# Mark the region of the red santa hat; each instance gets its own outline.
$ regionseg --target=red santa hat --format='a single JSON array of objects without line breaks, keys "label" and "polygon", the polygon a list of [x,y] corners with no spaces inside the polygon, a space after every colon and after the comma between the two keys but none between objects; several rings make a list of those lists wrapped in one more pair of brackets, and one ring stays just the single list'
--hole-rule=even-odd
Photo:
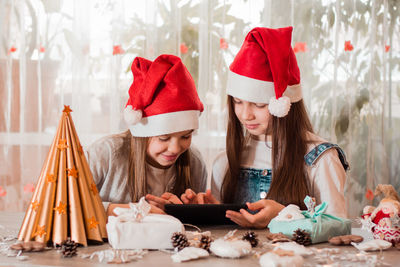
[{"label": "red santa hat", "polygon": [[287,27],[278,29],[262,28],[255,28],[248,33],[241,48],[230,67],[227,85],[227,93],[232,96],[251,102],[269,104],[269,110],[272,115],[279,117],[283,117],[287,115],[290,109],[291,103],[296,102],[302,99],[302,95],[300,81],[300,74],[295,55],[291,47],[292,27]]},{"label": "red santa hat", "polygon": [[143,58],[136,57],[132,64],[131,68],[134,78],[133,82],[129,90],[129,98],[124,111],[124,117],[133,136],[142,137],[156,136],[198,128],[198,119],[203,109],[203,105],[198,96],[193,78],[183,64],[180,58],[172,55],[160,55],[153,62]]}]

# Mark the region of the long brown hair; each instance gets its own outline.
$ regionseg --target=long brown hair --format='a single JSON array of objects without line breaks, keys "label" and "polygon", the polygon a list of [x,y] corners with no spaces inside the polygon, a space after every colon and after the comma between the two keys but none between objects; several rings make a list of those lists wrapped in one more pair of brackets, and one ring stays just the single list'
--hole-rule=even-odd
[{"label": "long brown hair", "polygon": [[[146,153],[148,144],[151,137],[136,137],[132,136],[129,130],[124,133],[130,137],[129,170],[128,178],[128,186],[130,195],[132,202],[137,202],[143,196],[147,195],[146,180],[146,163]],[[190,154],[188,150],[181,154],[175,163],[176,174],[175,182],[171,193],[179,196],[184,192],[186,188],[191,188],[192,185],[190,171]]]},{"label": "long brown hair", "polygon": [[[309,193],[309,185],[305,168],[304,157],[307,151],[307,146],[310,141],[307,140],[307,132],[313,133],[313,129],[302,99],[301,101],[292,104],[288,115],[282,118],[271,116],[267,132],[272,134],[272,182],[266,198],[272,199],[284,205],[291,204],[296,204],[305,209],[303,201],[305,196]],[[244,130],[234,111],[234,105],[232,96],[228,96],[228,122],[226,143],[226,147],[229,166],[223,181],[221,193],[221,199],[226,203],[233,202],[237,189],[240,170],[241,156],[243,150],[246,143]]]}]

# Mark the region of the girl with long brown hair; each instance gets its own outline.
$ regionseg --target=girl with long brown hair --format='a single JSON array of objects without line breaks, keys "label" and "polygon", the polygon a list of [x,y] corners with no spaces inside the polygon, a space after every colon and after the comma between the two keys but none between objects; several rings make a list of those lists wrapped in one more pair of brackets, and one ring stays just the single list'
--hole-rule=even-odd
[{"label": "girl with long brown hair", "polygon": [[239,212],[227,211],[226,216],[238,224],[247,227],[265,228],[271,219],[276,216],[285,205],[295,204],[305,209],[303,201],[307,195],[315,197],[318,204],[324,201],[330,203],[326,212],[342,217],[346,217],[344,190],[346,176],[345,171],[348,167],[343,151],[336,145],[327,142],[314,133],[302,99],[300,80],[300,74],[295,56],[291,47],[292,27],[278,29],[256,28],[249,32],[240,50],[230,67],[227,86],[228,100],[228,122],[226,142],[226,150],[219,154],[214,163],[212,173],[211,189],[204,193],[190,196],[190,202],[213,203],[246,203],[250,212],[243,209]]},{"label": "girl with long brown hair", "polygon": [[204,162],[199,152],[195,149],[190,147],[193,131],[198,128],[198,117],[203,110],[203,106],[197,94],[193,79],[179,58],[172,55],[160,55],[154,62],[138,57],[132,62],[132,69],[134,80],[129,90],[129,99],[124,112],[125,119],[130,129],[122,133],[105,137],[92,144],[87,151],[88,160],[97,188],[102,199],[108,215],[112,215],[114,207],[128,207],[128,202],[136,202],[145,195],[152,206],[152,212],[162,212],[159,198],[166,203],[181,203],[175,195],[180,195],[188,188],[192,188],[196,191],[204,191],[206,186],[207,172]]}]

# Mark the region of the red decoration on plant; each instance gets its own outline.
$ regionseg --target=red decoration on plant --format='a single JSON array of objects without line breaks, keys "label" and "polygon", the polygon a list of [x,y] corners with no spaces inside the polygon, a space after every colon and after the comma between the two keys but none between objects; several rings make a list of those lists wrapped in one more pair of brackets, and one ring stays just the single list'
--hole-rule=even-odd
[{"label": "red decoration on plant", "polygon": [[374,194],[372,190],[371,189],[367,189],[366,193],[365,194],[365,198],[368,200],[373,200],[374,196]]},{"label": "red decoration on plant", "polygon": [[0,197],[5,196],[6,196],[7,193],[5,189],[1,186],[0,187]]},{"label": "red decoration on plant", "polygon": [[351,45],[351,41],[345,41],[345,45],[344,50],[347,51],[352,51],[354,48],[352,44]]},{"label": "red decoration on plant", "polygon": [[390,48],[390,45],[385,45],[385,52],[389,52]]},{"label": "red decoration on plant", "polygon": [[185,43],[181,43],[180,46],[180,51],[182,54],[186,54],[188,52],[188,48]]},{"label": "red decoration on plant", "polygon": [[24,192],[26,193],[30,193],[34,192],[35,187],[34,186],[33,184],[26,184],[24,187]]},{"label": "red decoration on plant", "polygon": [[40,53],[44,53],[45,52],[45,48],[42,46],[41,45],[39,49]]},{"label": "red decoration on plant", "polygon": [[306,52],[307,49],[306,44],[305,42],[296,42],[294,47],[293,49],[294,53],[302,52]]},{"label": "red decoration on plant", "polygon": [[224,38],[220,38],[220,49],[225,50],[228,48],[228,43],[226,42]]},{"label": "red decoration on plant", "polygon": [[125,53],[126,52],[122,49],[121,45],[114,45],[113,48],[113,55],[116,55]]},{"label": "red decoration on plant", "polygon": [[11,46],[11,48],[9,50],[10,53],[16,52],[17,48],[13,46]]}]

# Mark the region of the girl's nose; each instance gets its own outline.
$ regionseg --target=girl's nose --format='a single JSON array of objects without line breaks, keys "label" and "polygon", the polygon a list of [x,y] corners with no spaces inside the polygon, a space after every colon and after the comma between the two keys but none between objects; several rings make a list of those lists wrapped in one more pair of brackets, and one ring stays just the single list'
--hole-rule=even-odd
[{"label": "girl's nose", "polygon": [[182,146],[180,144],[179,140],[177,140],[174,138],[172,139],[168,147],[168,151],[175,154],[181,153],[180,152],[182,148]]},{"label": "girl's nose", "polygon": [[254,114],[250,106],[245,104],[243,108],[242,115],[242,119],[245,120],[253,120],[254,118]]}]

